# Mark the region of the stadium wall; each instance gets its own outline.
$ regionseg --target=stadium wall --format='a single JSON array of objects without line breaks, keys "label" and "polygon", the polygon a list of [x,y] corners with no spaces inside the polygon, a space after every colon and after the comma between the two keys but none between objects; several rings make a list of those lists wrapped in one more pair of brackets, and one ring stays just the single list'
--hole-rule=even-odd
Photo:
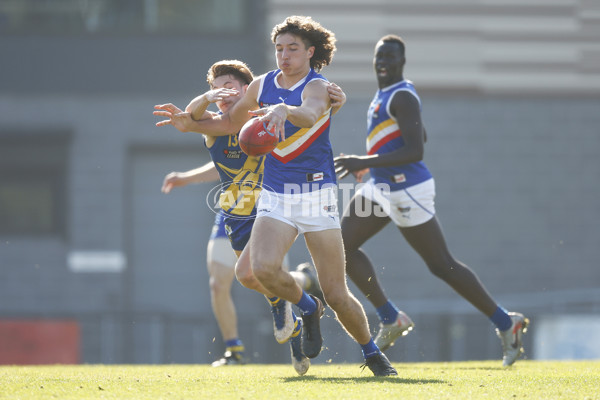
[{"label": "stadium wall", "polygon": [[[220,356],[222,345],[210,306],[205,248],[214,217],[204,204],[211,185],[200,185],[161,195],[160,186],[165,173],[196,167],[209,159],[200,137],[153,126],[152,105],[168,101],[182,105],[204,88],[204,72],[213,61],[223,58],[244,58],[258,73],[272,65],[271,56],[255,50],[269,48],[266,31],[289,10],[275,1],[267,19],[248,38],[197,38],[186,35],[145,37],[42,37],[34,35],[0,36],[2,54],[0,82],[0,175],[5,183],[33,179],[28,167],[42,175],[51,169],[59,192],[56,216],[62,222],[53,234],[0,234],[0,321],[76,321],[80,363],[207,363]],[[422,60],[407,71],[421,90],[428,137],[425,158],[437,181],[436,207],[453,253],[477,272],[492,294],[506,307],[527,313],[534,322],[525,342],[530,357],[536,357],[532,341],[536,336],[536,318],[566,314],[597,314],[600,307],[598,261],[600,146],[600,97],[596,89],[597,73],[588,63],[568,62],[589,80],[589,88],[574,87],[558,90],[497,90],[484,79],[495,74],[477,73],[475,83],[454,86],[432,79],[441,76],[418,65],[445,65]],[[387,228],[366,245],[389,295],[415,319],[418,328],[389,352],[393,361],[461,360],[498,358],[501,350],[490,323],[434,277],[392,226]],[[372,31],[362,45],[348,26],[335,27],[341,45],[334,64],[323,72],[344,86],[349,101],[332,122],[334,152],[363,153],[366,106],[376,84],[369,66],[373,43],[382,31]],[[233,293],[240,319],[241,335],[254,362],[289,362],[289,350],[273,342],[271,318],[264,298],[235,284]],[[315,362],[360,362],[360,350],[338,326],[329,310],[323,322],[326,349]],[[577,21],[589,21],[596,14],[582,7],[589,3],[565,1],[564,10],[577,10]],[[308,260],[301,238],[291,249],[292,266]],[[408,37],[412,40],[436,39],[431,30],[413,28]],[[462,33],[456,39],[466,51],[476,52],[488,46],[461,40]],[[377,324],[373,309],[351,285],[367,312],[374,330]],[[570,41],[589,49],[589,38],[575,35]],[[379,1],[380,12],[401,9]],[[301,9],[319,20],[314,7]],[[364,11],[356,1],[347,10]],[[326,14],[322,19],[340,24],[351,20],[330,20]],[[574,71],[564,66],[549,71]],[[525,83],[530,75],[516,75]],[[504,72],[516,67],[503,64]]]}]

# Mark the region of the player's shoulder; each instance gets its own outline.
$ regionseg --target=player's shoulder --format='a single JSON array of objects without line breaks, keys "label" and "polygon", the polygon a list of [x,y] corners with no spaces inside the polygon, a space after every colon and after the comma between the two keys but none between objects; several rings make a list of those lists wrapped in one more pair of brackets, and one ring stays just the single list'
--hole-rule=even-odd
[{"label": "player's shoulder", "polygon": [[420,105],[420,99],[415,89],[414,85],[411,81],[405,80],[400,82],[393,87],[391,91],[391,101],[396,104],[405,105]]},{"label": "player's shoulder", "polygon": [[328,91],[327,89],[330,84],[326,79],[319,77],[314,77],[306,83],[305,90],[316,92],[325,93],[329,96]]}]

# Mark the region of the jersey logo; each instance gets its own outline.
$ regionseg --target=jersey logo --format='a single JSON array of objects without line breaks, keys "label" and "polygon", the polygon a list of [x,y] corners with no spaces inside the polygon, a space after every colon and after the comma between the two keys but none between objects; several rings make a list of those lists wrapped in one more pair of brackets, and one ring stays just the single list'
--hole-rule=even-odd
[{"label": "jersey logo", "polygon": [[243,152],[240,150],[232,150],[224,149],[223,152],[227,159],[238,159],[242,156]]}]

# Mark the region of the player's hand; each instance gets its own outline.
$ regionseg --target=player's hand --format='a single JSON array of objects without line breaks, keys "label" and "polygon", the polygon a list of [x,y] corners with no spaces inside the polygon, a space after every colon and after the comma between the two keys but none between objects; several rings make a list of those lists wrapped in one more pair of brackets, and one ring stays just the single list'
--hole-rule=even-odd
[{"label": "player's hand", "polygon": [[369,170],[364,166],[365,162],[364,159],[359,156],[352,155],[348,156],[342,154],[334,159],[335,172],[339,179],[342,179],[352,172],[357,182],[362,182],[362,178]]},{"label": "player's hand", "polygon": [[165,176],[161,189],[161,192],[167,194],[175,187],[179,187],[187,185],[187,180],[181,176],[181,173],[177,172],[171,172]]},{"label": "player's hand", "polygon": [[223,101],[228,98],[236,96],[240,94],[236,89],[226,88],[221,88],[212,90],[206,92],[206,100],[211,103],[215,103],[219,101]]},{"label": "player's hand", "polygon": [[279,137],[281,141],[285,140],[285,124],[289,111],[286,105],[282,103],[275,105],[251,111],[248,112],[253,115],[259,116],[261,121],[267,121],[268,123],[266,127],[267,130],[275,133],[275,135]]},{"label": "player's hand", "polygon": [[165,120],[157,122],[156,125],[158,127],[169,125],[173,125],[177,129],[182,132],[189,132],[193,123],[190,112],[185,112],[180,109],[169,102],[168,104],[158,105],[153,106],[157,111],[153,111],[153,115],[167,118]]},{"label": "player's hand", "polygon": [[346,100],[346,96],[342,89],[336,84],[331,82],[328,86],[327,90],[329,94],[331,103],[332,111],[333,114],[337,113],[341,107],[345,104]]}]

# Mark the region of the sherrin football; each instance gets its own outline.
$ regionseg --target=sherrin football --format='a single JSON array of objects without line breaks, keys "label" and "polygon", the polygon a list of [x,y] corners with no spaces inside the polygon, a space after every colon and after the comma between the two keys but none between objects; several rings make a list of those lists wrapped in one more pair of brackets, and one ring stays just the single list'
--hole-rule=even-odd
[{"label": "sherrin football", "polygon": [[239,143],[243,152],[250,156],[254,156],[256,157],[265,155],[274,150],[278,143],[278,138],[274,131],[268,131],[267,129],[268,121],[261,121],[255,117],[245,123],[239,134]]}]

